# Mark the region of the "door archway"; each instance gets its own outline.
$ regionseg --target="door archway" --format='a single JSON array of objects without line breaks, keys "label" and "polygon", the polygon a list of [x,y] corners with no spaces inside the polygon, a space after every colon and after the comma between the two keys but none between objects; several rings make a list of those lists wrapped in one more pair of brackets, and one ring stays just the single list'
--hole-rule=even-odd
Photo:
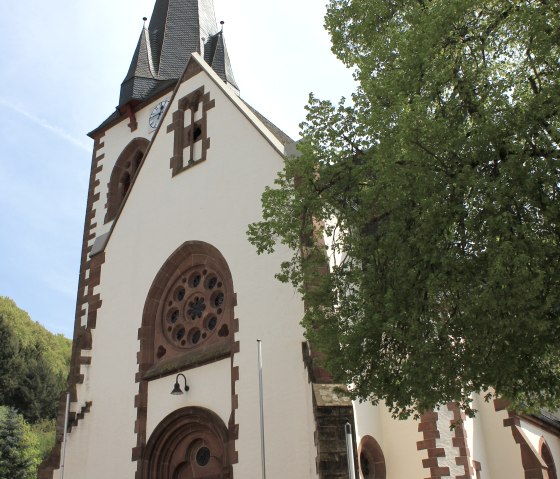
[{"label": "door archway", "polygon": [[148,442],[142,460],[141,479],[233,479],[231,463],[228,452],[228,431],[222,420],[212,411],[198,407],[186,407],[178,410],[170,414],[155,428]]}]

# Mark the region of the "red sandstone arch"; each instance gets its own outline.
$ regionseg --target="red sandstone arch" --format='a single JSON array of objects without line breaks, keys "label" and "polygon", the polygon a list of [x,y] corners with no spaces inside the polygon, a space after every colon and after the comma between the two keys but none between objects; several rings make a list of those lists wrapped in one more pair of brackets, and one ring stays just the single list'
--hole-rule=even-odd
[{"label": "red sandstone arch", "polygon": [[544,438],[545,437],[541,437],[540,444],[540,454],[547,467],[548,479],[557,479],[557,475],[555,463],[550,449]]},{"label": "red sandstone arch", "polygon": [[186,407],[173,412],[164,419],[156,428],[151,435],[141,461],[141,479],[229,479],[233,478],[231,463],[228,452],[228,431],[222,420],[212,411],[198,407]]},{"label": "red sandstone arch", "polygon": [[108,187],[105,222],[108,222],[114,219],[138,171],[140,164],[149,145],[149,140],[139,137],[134,139],[127,145],[119,156],[112,171]]},{"label": "red sandstone arch", "polygon": [[379,444],[372,436],[366,435],[361,440],[358,449],[359,466],[360,474],[360,479],[386,479],[386,466],[384,456],[381,448]]}]

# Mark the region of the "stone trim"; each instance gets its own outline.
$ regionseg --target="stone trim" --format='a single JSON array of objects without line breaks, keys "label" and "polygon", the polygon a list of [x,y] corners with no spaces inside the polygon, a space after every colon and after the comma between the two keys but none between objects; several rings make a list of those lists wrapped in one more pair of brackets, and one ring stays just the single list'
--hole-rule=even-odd
[{"label": "stone trim", "polygon": [[[186,407],[174,411],[161,421],[152,434],[145,449],[145,453],[139,463],[139,472],[136,476],[142,479],[159,479],[171,477],[182,467],[179,461],[183,461],[184,467],[197,468],[195,457],[197,447],[205,446],[210,449],[212,455],[211,462],[205,467],[212,467],[213,477],[219,477],[225,479],[233,479],[232,461],[229,453],[230,449],[229,445],[233,440],[230,435],[228,429],[219,417],[211,411],[200,407]],[[181,453],[176,453],[179,448]],[[189,456],[185,458],[185,452]]]},{"label": "stone trim", "polygon": [[[210,99],[210,94],[205,92],[204,85],[178,100],[178,109],[172,113],[172,121],[168,126],[166,132],[174,134],[174,153],[170,160],[170,167],[174,176],[198,163],[205,161],[207,156],[207,151],[210,147],[210,141],[207,130],[207,111],[215,107],[215,101]],[[196,144],[201,144],[201,154],[200,158],[195,158],[194,153],[194,148]],[[202,115],[200,119],[194,120],[198,111],[202,102]],[[190,120],[185,127],[185,117],[187,112],[190,112]],[[184,152],[189,147],[189,156],[185,163]]]},{"label": "stone trim", "polygon": [[466,416],[457,403],[451,402],[446,405],[449,411],[453,412],[453,418],[450,423],[450,425],[454,430],[455,435],[452,439],[453,446],[458,449],[458,454],[455,458],[456,464],[464,467],[464,475],[456,476],[456,479],[472,479],[474,472],[473,464],[472,462],[467,440],[467,433],[464,424]]},{"label": "stone trim", "polygon": [[199,349],[177,357],[173,360],[160,364],[155,365],[144,374],[144,380],[151,380],[176,374],[180,372],[202,366],[206,364],[230,357],[233,348],[231,344],[215,344],[204,346]]},{"label": "stone trim", "polygon": [[212,346],[219,344],[231,344],[233,337],[232,329],[234,296],[233,294],[230,273],[224,274],[224,263],[216,260],[210,255],[193,253],[186,255],[179,265],[174,263],[158,301],[158,308],[155,316],[156,322],[154,330],[154,364],[175,363],[182,358],[198,358],[200,354],[212,351]]},{"label": "stone trim", "polygon": [[[98,176],[103,168],[102,162],[105,156],[100,150],[104,147],[103,134],[94,138],[94,143],[83,233],[83,237],[76,304],[73,341],[69,373],[67,384],[71,402],[78,402],[77,385],[83,383],[84,376],[81,372],[82,365],[87,364],[81,350],[91,350],[92,346],[91,326],[95,327],[97,309],[102,305],[99,297],[93,294],[93,288],[99,284],[101,266],[104,261],[104,255],[97,260],[94,264],[96,270],[93,279],[90,272],[91,264],[89,257],[91,249],[89,242],[95,238],[95,229],[97,225],[95,221],[96,212],[94,205],[99,198],[99,193],[95,193],[96,188],[99,184]],[[52,479],[55,469],[59,469],[61,448],[65,420],[66,402],[66,394],[60,399],[57,417],[57,430],[55,444],[50,454],[39,467],[38,478],[43,479]],[[88,325],[82,325],[82,319],[86,313],[86,307],[88,316]]]},{"label": "stone trim", "polygon": [[[231,384],[232,410],[228,425],[229,440],[227,444],[230,464],[237,464],[238,454],[235,448],[239,426],[236,422],[235,413],[239,399],[235,391],[235,384],[239,377],[239,368],[234,365],[234,354],[240,350],[239,342],[234,340],[234,335],[239,329],[239,321],[234,318],[234,308],[237,304],[231,273],[225,259],[215,247],[200,241],[187,241],[173,252],[160,269],[153,281],[145,302],[141,326],[138,331],[140,346],[137,356],[138,371],[135,378],[138,385],[138,393],[133,401],[137,412],[134,432],[137,438],[137,444],[132,450],[132,461],[137,461],[136,479],[143,479],[143,464],[146,460],[146,450],[147,439],[146,435],[149,380],[184,370],[202,360],[204,364],[230,357],[231,363]],[[171,361],[158,360],[156,349],[158,317],[168,284],[177,273],[181,273],[185,267],[208,263],[222,273],[222,279],[228,294],[223,305],[224,313],[222,323],[228,325],[230,333],[205,351],[203,344],[199,349],[187,350],[174,356]]]},{"label": "stone trim", "polygon": [[68,429],[67,430],[70,434],[73,428],[78,426],[80,421],[84,419],[85,415],[90,412],[92,405],[92,401],[87,401],[81,408],[79,413],[77,414],[73,412],[69,413]]},{"label": "stone trim", "polygon": [[239,367],[234,365],[234,360],[235,348],[239,353],[239,342],[237,341],[234,345],[235,347],[230,359],[231,371],[231,403],[232,407],[230,417],[228,421],[228,432],[230,440],[228,443],[228,452],[231,464],[237,464],[239,459],[235,444],[239,437],[239,424],[236,423],[236,417],[235,413],[238,408],[238,395],[236,391],[236,384],[239,379]]},{"label": "stone trim", "polygon": [[542,419],[537,416],[523,414],[519,414],[520,418],[524,421],[531,423],[536,426],[543,430],[548,432],[560,438],[560,429],[546,422]]},{"label": "stone trim", "polygon": [[481,479],[481,464],[479,461],[473,460],[473,467],[475,471],[476,475],[476,479]]},{"label": "stone trim", "polygon": [[127,191],[123,191],[121,184],[122,176],[127,173],[129,176],[129,181],[128,190],[132,187],[135,178],[140,168],[141,161],[145,155],[149,145],[149,141],[141,137],[137,137],[130,141],[121,153],[116,161],[110,176],[110,180],[107,186],[107,201],[105,206],[106,212],[104,222],[107,223],[115,218],[126,196]]},{"label": "stone trim", "polygon": [[[361,440],[358,449],[358,459],[360,475],[360,479],[367,479],[371,477],[375,479],[386,479],[386,465],[384,456],[381,448],[379,444],[372,436],[366,435]],[[364,476],[363,465],[363,456],[367,459],[369,467],[373,469],[373,475]]]},{"label": "stone trim", "polygon": [[132,104],[129,101],[124,107],[124,114],[127,115],[129,119],[129,123],[127,125],[130,129],[131,132],[133,132],[137,129],[138,125],[137,119],[136,118],[134,109]]},{"label": "stone trim", "polygon": [[418,427],[418,431],[423,433],[423,440],[417,442],[417,450],[426,450],[428,455],[428,459],[423,459],[423,467],[430,470],[430,475],[427,479],[439,479],[446,476],[450,476],[450,471],[449,467],[439,467],[438,458],[446,458],[446,452],[444,447],[437,447],[437,441],[440,437],[437,421],[439,416],[437,411],[422,414]]},{"label": "stone trim", "polygon": [[96,328],[97,316],[97,312],[103,303],[99,293],[95,294],[94,291],[95,287],[100,285],[101,279],[101,268],[105,261],[105,254],[104,252],[97,255],[90,260],[90,272],[88,280],[88,290],[87,294],[88,306],[87,323],[86,330],[90,331]]},{"label": "stone trim", "polygon": [[539,453],[541,457],[546,464],[547,465],[548,479],[557,479],[557,473],[554,458],[550,449],[544,437],[542,435],[539,442]]},{"label": "stone trim", "polygon": [[[236,108],[250,123],[273,149],[284,159],[286,155],[286,148],[283,144],[277,145],[274,140],[282,143],[262,121],[259,117],[252,112],[250,107],[247,106],[226,83],[221,80],[214,77],[215,73],[204,61],[196,51],[190,58],[186,68],[184,76],[177,86],[180,86],[185,80],[193,77],[198,73],[204,71],[231,102]],[[198,63],[198,66],[191,66],[191,63]],[[273,140],[270,136],[274,137]],[[204,62],[204,67],[202,64]]]},{"label": "stone trim", "polygon": [[57,415],[57,419],[55,435],[55,443],[53,448],[45,460],[40,465],[38,469],[38,479],[53,479],[54,470],[59,468],[60,464],[63,438],[64,436],[64,420],[66,408],[66,394],[63,394],[59,401]]},{"label": "stone trim", "polygon": [[530,441],[521,427],[520,417],[514,413],[506,409],[507,401],[499,399],[495,399],[494,404],[495,412],[506,410],[508,415],[503,421],[504,427],[510,427],[514,440],[520,446],[521,459],[524,471],[524,479],[549,479],[547,464],[543,460],[539,453],[535,450]]},{"label": "stone trim", "polygon": [[[119,108],[117,117],[110,120],[111,121],[106,120],[93,130],[87,134],[91,138],[103,137],[107,131],[116,125],[128,119],[130,124],[130,117],[127,112],[123,112]],[[177,83],[171,83],[171,84],[154,95],[142,102],[135,104],[131,104],[134,115],[148,105],[153,103],[171,93],[172,95],[176,88]],[[129,124],[126,125],[130,128]]]}]

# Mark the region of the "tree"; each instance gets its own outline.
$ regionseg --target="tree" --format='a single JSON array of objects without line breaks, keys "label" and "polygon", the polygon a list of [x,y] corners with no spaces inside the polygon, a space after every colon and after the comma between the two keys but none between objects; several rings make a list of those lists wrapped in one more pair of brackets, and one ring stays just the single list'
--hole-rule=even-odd
[{"label": "tree", "polygon": [[0,403],[16,408],[27,420],[32,422],[55,417],[59,398],[66,385],[70,353],[71,341],[59,335],[55,336],[33,321],[26,312],[18,308],[12,300],[0,296]]},{"label": "tree", "polygon": [[32,479],[36,478],[37,462],[36,455],[37,457],[36,447],[29,429],[23,418],[12,408],[4,408],[0,417],[0,479]]},{"label": "tree", "polygon": [[326,20],[335,53],[347,66],[354,66],[359,85],[350,105],[342,101],[336,106],[311,96],[298,157],[288,159],[273,188],[263,194],[263,219],[249,226],[249,238],[259,253],[273,251],[279,241],[295,251],[291,261],[282,265],[278,278],[295,283],[307,302],[304,322],[309,340],[325,354],[325,364],[338,380],[352,385],[354,396],[375,402],[383,400],[400,418],[456,400],[470,413],[471,393],[496,394],[529,411],[560,406],[560,120],[560,2],[542,0],[330,0]]}]

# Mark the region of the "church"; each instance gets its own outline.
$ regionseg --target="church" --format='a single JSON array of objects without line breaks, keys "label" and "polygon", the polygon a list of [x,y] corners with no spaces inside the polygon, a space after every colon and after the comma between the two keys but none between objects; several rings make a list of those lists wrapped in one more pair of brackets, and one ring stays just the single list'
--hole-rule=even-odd
[{"label": "church", "polygon": [[[290,257],[290,251],[279,249],[272,255],[259,256],[246,239],[247,226],[260,218],[260,197],[265,187],[272,184],[286,157],[296,153],[295,142],[242,99],[229,59],[223,32],[216,22],[212,0],[156,0],[152,16],[144,26],[121,89],[118,108],[89,135],[94,141],[81,259],[68,394],[60,403],[55,449],[40,467],[39,479],[259,479],[313,479],[359,478],[364,479],[557,479],[560,462],[560,416],[545,411],[536,416],[514,414],[504,401],[485,402],[482,397],[472,397],[477,416],[468,419],[454,403],[446,404],[416,420],[395,421],[385,406],[350,401],[315,362],[316,353],[306,341],[300,324],[305,305],[293,288],[274,279],[280,263]],[[265,374],[259,375],[261,359]]]}]

